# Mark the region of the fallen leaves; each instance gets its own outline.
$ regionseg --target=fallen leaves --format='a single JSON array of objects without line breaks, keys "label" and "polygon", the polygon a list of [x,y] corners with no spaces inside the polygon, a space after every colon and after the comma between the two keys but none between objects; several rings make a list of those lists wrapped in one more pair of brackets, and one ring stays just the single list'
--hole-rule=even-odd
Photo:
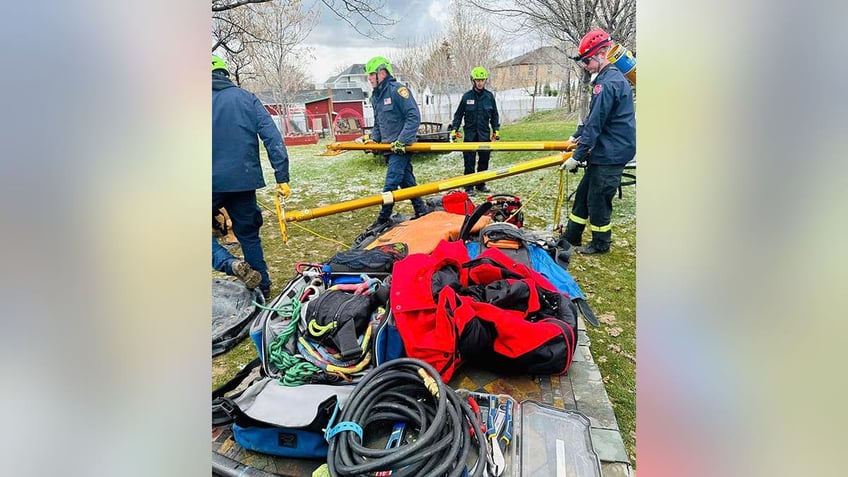
[{"label": "fallen leaves", "polygon": [[610,312],[606,312],[601,314],[597,316],[598,321],[606,325],[616,325],[616,318],[614,313]]},{"label": "fallen leaves", "polygon": [[[623,352],[621,346],[614,343],[610,343],[606,345],[608,350],[621,355],[627,359],[635,364],[636,360],[635,356],[632,354],[627,352]],[[599,363],[603,363],[607,361],[605,356],[603,360],[599,359],[598,360]]]},{"label": "fallen leaves", "polygon": [[623,329],[620,327],[608,327],[610,328],[606,328],[606,331],[609,336],[616,337],[620,335],[622,333]]}]

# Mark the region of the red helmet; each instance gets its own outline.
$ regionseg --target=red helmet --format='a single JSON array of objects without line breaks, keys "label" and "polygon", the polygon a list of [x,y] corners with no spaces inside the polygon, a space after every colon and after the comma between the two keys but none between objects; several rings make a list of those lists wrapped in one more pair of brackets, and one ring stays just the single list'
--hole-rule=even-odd
[{"label": "red helmet", "polygon": [[578,51],[579,55],[578,59],[586,58],[597,54],[598,50],[603,47],[612,45],[612,41],[610,35],[601,29],[596,29],[588,32],[581,40],[579,44]]}]

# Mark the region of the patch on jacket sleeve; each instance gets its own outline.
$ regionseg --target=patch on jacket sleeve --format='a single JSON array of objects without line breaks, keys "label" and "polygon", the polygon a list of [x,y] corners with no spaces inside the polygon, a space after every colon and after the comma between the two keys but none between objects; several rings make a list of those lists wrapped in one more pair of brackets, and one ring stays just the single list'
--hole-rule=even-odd
[{"label": "patch on jacket sleeve", "polygon": [[468,99],[466,102],[467,105],[473,105],[475,104],[475,100],[473,99]]},{"label": "patch on jacket sleeve", "polygon": [[593,93],[593,94],[597,94],[601,93],[602,89],[603,88],[601,84],[597,84],[594,86]]},{"label": "patch on jacket sleeve", "polygon": [[398,94],[405,99],[408,99],[409,97],[409,90],[405,87],[400,87],[397,91]]},{"label": "patch on jacket sleeve", "polygon": [[391,99],[392,98],[388,97],[384,99],[384,105],[391,105],[392,103]]}]

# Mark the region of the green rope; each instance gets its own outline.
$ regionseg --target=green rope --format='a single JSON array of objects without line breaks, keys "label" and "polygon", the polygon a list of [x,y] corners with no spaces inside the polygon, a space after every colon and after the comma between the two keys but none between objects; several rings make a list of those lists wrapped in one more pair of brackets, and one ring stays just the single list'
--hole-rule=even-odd
[{"label": "green rope", "polygon": [[259,309],[271,311],[275,311],[278,315],[283,316],[292,316],[294,306],[291,302],[280,305],[280,307],[270,307],[264,306],[253,300],[253,304],[257,306]]},{"label": "green rope", "polygon": [[269,346],[268,362],[278,368],[283,375],[280,379],[280,383],[285,386],[296,386],[307,384],[310,377],[322,371],[318,367],[308,362],[302,357],[292,355],[285,350],[285,346],[291,339],[297,330],[298,322],[302,304],[298,299],[278,308],[261,308],[275,310],[282,318],[290,318],[289,325],[275,339]]}]

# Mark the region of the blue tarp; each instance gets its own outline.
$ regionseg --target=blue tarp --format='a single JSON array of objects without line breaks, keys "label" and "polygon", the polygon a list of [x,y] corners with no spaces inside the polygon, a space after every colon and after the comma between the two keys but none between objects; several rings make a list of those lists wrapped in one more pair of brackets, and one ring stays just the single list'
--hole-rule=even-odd
[{"label": "blue tarp", "polygon": [[[534,244],[528,244],[533,269],[542,275],[555,286],[559,291],[567,293],[572,299],[581,298],[585,300],[585,296],[569,272],[564,269],[555,262],[545,250]],[[479,242],[467,242],[466,247],[470,258],[475,258],[479,253]]]}]

